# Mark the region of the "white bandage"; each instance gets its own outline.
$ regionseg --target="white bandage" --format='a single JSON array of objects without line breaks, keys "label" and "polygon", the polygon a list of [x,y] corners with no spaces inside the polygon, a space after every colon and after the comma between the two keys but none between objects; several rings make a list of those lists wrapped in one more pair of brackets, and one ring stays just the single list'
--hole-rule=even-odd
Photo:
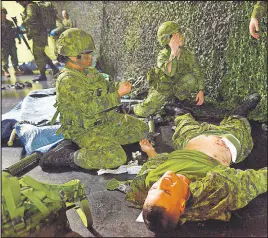
[{"label": "white bandage", "polygon": [[234,147],[233,143],[231,143],[228,139],[223,137],[221,140],[224,142],[229,149],[232,157],[232,161],[234,164],[237,158],[237,150],[235,146]]}]

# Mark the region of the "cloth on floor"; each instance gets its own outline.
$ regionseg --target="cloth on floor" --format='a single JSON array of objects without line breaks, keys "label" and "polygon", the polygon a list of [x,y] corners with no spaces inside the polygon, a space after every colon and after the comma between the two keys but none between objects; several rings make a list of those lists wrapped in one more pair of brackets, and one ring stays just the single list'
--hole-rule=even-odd
[{"label": "cloth on floor", "polygon": [[[26,151],[27,155],[38,151],[43,153],[46,152],[51,148],[55,146],[64,139],[62,134],[57,135],[56,132],[60,125],[55,125],[51,126],[49,123],[53,117],[56,110],[53,105],[55,104],[56,100],[56,92],[55,88],[51,88],[47,89],[37,90],[31,92],[25,97],[23,101],[19,102],[13,109],[6,113],[2,115],[2,138],[5,137],[6,138],[10,136],[13,127],[16,129],[16,133],[19,138],[24,146]],[[56,123],[57,124],[59,121],[57,118]]]},{"label": "cloth on floor", "polygon": [[1,129],[1,140],[7,140],[9,139],[15,124],[16,124],[17,120],[13,119],[4,119],[6,120],[2,120]]},{"label": "cloth on floor", "polygon": [[[29,93],[25,98],[22,103],[21,108],[21,116],[20,120],[21,122],[25,121],[29,122],[34,125],[38,125],[40,123],[46,121],[49,123],[52,119],[57,109],[53,106],[56,102],[56,89],[54,88],[50,88],[48,89],[36,90]],[[59,122],[59,119],[57,119],[56,122]]]},{"label": "cloth on floor", "polygon": [[21,119],[21,109],[22,101],[20,101],[16,106],[12,108],[9,112],[2,114],[2,123],[5,120],[13,119],[17,121],[20,121]]},{"label": "cloth on floor", "polygon": [[138,165],[138,160],[133,161],[135,162],[131,161],[126,165],[122,165],[116,169],[101,169],[97,171],[98,175],[107,174],[105,173],[112,174],[120,174],[124,173],[133,174],[138,174],[138,173],[142,167],[141,165]]},{"label": "cloth on floor", "polygon": [[43,126],[39,127],[29,124],[16,124],[15,126],[16,132],[18,136],[25,148],[26,154],[29,155],[34,152],[40,152],[44,153],[48,151],[50,149],[55,146],[64,139],[63,135],[61,134],[56,135],[56,131],[59,129],[60,125],[47,126]]}]

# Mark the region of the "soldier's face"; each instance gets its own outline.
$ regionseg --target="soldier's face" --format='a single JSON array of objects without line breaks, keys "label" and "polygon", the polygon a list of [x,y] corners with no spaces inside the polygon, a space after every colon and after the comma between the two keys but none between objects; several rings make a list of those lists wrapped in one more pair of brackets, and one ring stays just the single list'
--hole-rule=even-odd
[{"label": "soldier's face", "polygon": [[92,65],[92,53],[90,52],[91,53],[87,53],[81,54],[81,58],[80,63],[81,64],[84,66],[88,67]]},{"label": "soldier's face", "polygon": [[68,17],[67,16],[67,13],[64,9],[62,12],[63,19],[64,18]]},{"label": "soldier's face", "polygon": [[164,207],[169,215],[171,215],[176,223],[179,221],[180,213],[184,211],[185,205],[185,201],[187,198],[189,191],[188,186],[190,182],[185,176],[180,174],[176,174],[171,171],[167,171],[157,182],[153,184],[149,191],[145,201],[144,206],[150,205],[154,205]]}]

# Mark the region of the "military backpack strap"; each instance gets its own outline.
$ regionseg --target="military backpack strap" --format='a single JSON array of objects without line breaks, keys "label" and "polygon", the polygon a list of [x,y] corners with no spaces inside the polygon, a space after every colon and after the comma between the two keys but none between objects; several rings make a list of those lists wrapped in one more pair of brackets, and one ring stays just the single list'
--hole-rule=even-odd
[{"label": "military backpack strap", "polygon": [[57,108],[59,104],[57,101],[53,106],[57,109],[54,115],[53,116],[52,120],[50,121],[50,125],[54,125],[55,122],[59,114],[59,110]]},{"label": "military backpack strap", "polygon": [[[5,200],[6,206],[7,206],[7,210],[10,216],[11,222],[15,231],[19,234],[22,234],[24,229],[26,225],[23,218],[24,214],[24,208],[23,206],[17,207],[18,203],[18,199],[20,200],[21,198],[20,187],[18,179],[5,172],[2,172],[2,194]],[[2,212],[4,212],[3,210],[2,208]]]},{"label": "military backpack strap", "polygon": [[[56,80],[57,80],[57,83],[60,84],[61,80],[66,76],[70,76],[72,75],[71,72],[70,73],[67,69],[63,68],[60,72]],[[59,113],[58,107],[60,104],[60,103],[56,101],[56,102],[53,106],[57,109],[54,115],[53,116],[52,120],[50,121],[50,125],[54,125],[55,122],[60,112]]]},{"label": "military backpack strap", "polygon": [[[74,208],[77,213],[82,221],[85,227],[89,228],[92,227],[93,223],[93,221],[87,198],[85,194],[85,188],[83,184],[78,180],[76,181],[72,181],[73,183],[71,189],[72,187],[72,191],[74,191],[71,195],[67,196],[67,200],[66,204],[67,210]],[[80,205],[76,205],[75,202],[78,202],[79,204]]]},{"label": "military backpack strap", "polygon": [[80,201],[80,206],[73,203],[66,203],[67,210],[74,208],[77,213],[79,216],[85,227],[90,228],[92,227],[93,223],[93,221],[91,213],[89,206],[88,200],[86,199],[84,199]]}]

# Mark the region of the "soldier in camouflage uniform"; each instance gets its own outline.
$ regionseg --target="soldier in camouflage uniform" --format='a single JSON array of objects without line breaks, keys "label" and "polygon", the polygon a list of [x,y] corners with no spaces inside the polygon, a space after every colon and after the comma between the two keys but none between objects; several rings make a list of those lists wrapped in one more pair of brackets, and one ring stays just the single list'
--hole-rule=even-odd
[{"label": "soldier in camouflage uniform", "polygon": [[72,19],[70,19],[68,14],[66,10],[63,10],[62,13],[63,19],[58,18],[56,22],[56,26],[57,28],[51,31],[50,35],[53,37],[54,41],[54,51],[57,56],[58,49],[57,48],[58,41],[60,34],[64,32],[66,30],[70,28],[73,28],[74,26]]},{"label": "soldier in camouflage uniform", "polygon": [[75,152],[70,153],[63,158],[59,158],[64,152],[64,147],[53,154],[44,157],[40,159],[40,163],[41,167],[62,166],[70,166],[75,167],[79,166],[86,169],[92,169],[115,168],[127,162],[127,157],[121,145],[134,143],[147,136],[149,128],[147,124],[137,118],[116,112],[116,108],[120,103],[120,97],[130,92],[131,88],[131,84],[127,82],[120,83],[119,86],[106,80],[94,67],[88,67],[92,65],[92,52],[96,49],[92,38],[89,34],[78,28],[72,28],[63,32],[60,36],[58,43],[58,60],[67,63],[65,67],[60,73],[56,81],[57,102],[56,106],[57,110],[60,114],[60,121],[61,127],[57,133],[63,133],[65,138],[74,141],[81,149]]},{"label": "soldier in camouflage uniform", "polygon": [[47,30],[43,26],[41,20],[40,12],[36,3],[32,1],[16,1],[24,7],[23,15],[22,16],[23,24],[26,30],[27,34],[27,38],[33,40],[33,55],[37,66],[40,72],[40,75],[32,81],[46,81],[47,79],[45,72],[46,70],[46,64],[48,64],[52,69],[54,76],[59,70],[53,63],[51,59],[47,56],[45,52],[45,48],[48,44],[48,34]]},{"label": "soldier in camouflage uniform", "polygon": [[15,37],[19,39],[18,34],[17,28],[14,25],[10,20],[6,19],[7,11],[6,9],[2,7],[1,12],[1,20],[2,18],[1,25],[1,37],[2,35],[1,41],[2,39],[1,45],[1,49],[3,68],[5,76],[10,77],[10,75],[8,69],[8,64],[9,56],[11,56],[11,60],[13,67],[15,71],[15,75],[20,75],[24,73],[18,69],[18,63],[17,50],[16,46]]},{"label": "soldier in camouflage uniform", "polygon": [[159,43],[165,47],[159,54],[157,60],[157,67],[148,71],[147,76],[150,87],[149,94],[143,103],[134,106],[134,113],[141,117],[147,117],[153,114],[161,108],[167,100],[174,97],[174,96],[180,100],[184,100],[190,97],[192,92],[198,92],[196,97],[197,105],[202,105],[204,101],[204,77],[199,66],[197,61],[192,53],[184,47],[184,38],[177,23],[171,21],[167,21],[160,26],[157,34]]},{"label": "soldier in camouflage uniform", "polygon": [[73,20],[69,18],[69,15],[66,10],[63,10],[62,13],[63,20],[62,21],[63,26],[64,24],[65,29],[67,29],[75,27],[73,23]]},{"label": "soldier in camouflage uniform", "polygon": [[[257,2],[254,6],[253,13],[252,11],[251,19],[249,25],[249,29],[250,35],[256,39],[260,38],[259,37],[259,32],[258,34],[259,28],[259,23],[261,19],[265,16],[265,12],[267,18],[267,10],[268,5],[267,2],[263,1],[257,1]],[[263,123],[262,125],[262,129],[265,131],[267,131],[267,123]]]},{"label": "soldier in camouflage uniform", "polygon": [[[146,152],[149,158],[140,171],[137,176],[125,190],[127,192],[126,199],[135,203],[140,207],[143,205],[143,218],[146,225],[151,231],[169,231],[176,226],[178,222],[183,223],[186,221],[201,221],[209,219],[213,219],[225,221],[229,221],[231,216],[231,211],[244,207],[253,199],[259,195],[267,191],[267,167],[259,170],[248,169],[244,171],[237,169],[230,168],[231,163],[238,163],[244,160],[253,148],[253,144],[250,125],[245,116],[249,111],[256,107],[261,98],[257,93],[248,98],[246,102],[234,110],[231,116],[224,119],[219,126],[211,124],[198,122],[188,113],[183,115],[183,111],[177,111],[175,120],[176,128],[173,138],[175,151],[169,154],[167,153],[157,154],[151,144],[146,140],[141,140],[140,144],[143,151]],[[124,184],[120,184],[122,190]]]},{"label": "soldier in camouflage uniform", "polygon": [[[259,22],[266,12],[267,15],[267,6],[268,6],[267,2],[263,1],[258,1],[255,5],[251,16],[251,20],[249,24],[249,30],[251,35],[256,39],[260,38],[259,37],[259,34],[257,33],[259,31]],[[256,32],[254,31],[258,31]]]}]

